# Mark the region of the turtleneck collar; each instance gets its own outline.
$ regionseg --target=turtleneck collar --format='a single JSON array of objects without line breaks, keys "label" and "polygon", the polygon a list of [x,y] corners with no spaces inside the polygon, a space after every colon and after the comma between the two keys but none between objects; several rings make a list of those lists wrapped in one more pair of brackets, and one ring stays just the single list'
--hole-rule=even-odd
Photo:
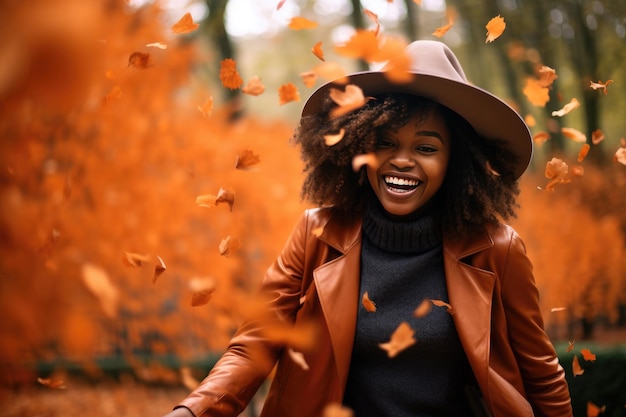
[{"label": "turtleneck collar", "polygon": [[426,213],[418,218],[405,221],[392,219],[386,215],[383,207],[374,195],[369,195],[364,213],[362,230],[365,236],[376,246],[386,251],[398,253],[419,253],[427,251],[441,244],[442,240],[438,222],[432,212]]}]

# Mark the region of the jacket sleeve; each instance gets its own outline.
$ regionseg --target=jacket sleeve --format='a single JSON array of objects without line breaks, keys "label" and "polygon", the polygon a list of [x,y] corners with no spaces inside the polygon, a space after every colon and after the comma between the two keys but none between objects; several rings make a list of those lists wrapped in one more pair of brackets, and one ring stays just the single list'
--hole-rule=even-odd
[{"label": "jacket sleeve", "polygon": [[204,416],[218,417],[237,416],[243,411],[260,386],[266,379],[273,368],[281,351],[281,345],[270,340],[264,331],[269,326],[290,325],[300,304],[301,283],[304,266],[304,250],[309,231],[308,220],[310,211],[306,211],[301,217],[278,257],[267,270],[261,286],[260,294],[267,303],[262,311],[258,311],[253,318],[244,321],[231,340],[227,350],[217,362],[208,375],[194,391],[178,405],[186,407],[197,417]]},{"label": "jacket sleeve", "polygon": [[527,256],[524,244],[514,229],[510,229],[510,242],[501,281],[501,296],[508,326],[508,336],[519,367],[527,397],[537,417],[572,417],[571,400],[563,369],[560,364],[552,343],[545,331],[540,307],[538,290],[535,283],[531,262]]}]

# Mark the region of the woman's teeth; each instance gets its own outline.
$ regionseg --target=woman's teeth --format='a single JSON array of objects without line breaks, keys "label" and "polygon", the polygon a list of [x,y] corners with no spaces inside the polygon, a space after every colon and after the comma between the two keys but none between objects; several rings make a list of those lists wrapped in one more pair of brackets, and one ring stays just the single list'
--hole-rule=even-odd
[{"label": "woman's teeth", "polygon": [[399,192],[407,192],[417,187],[420,183],[418,180],[405,178],[401,178],[393,176],[385,176],[384,179],[385,183],[393,190]]}]

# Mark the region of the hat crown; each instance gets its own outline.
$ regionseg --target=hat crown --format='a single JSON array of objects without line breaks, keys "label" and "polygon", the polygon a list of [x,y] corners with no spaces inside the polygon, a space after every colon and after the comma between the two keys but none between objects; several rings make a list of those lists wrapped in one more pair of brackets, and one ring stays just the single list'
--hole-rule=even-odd
[{"label": "hat crown", "polygon": [[459,61],[450,48],[445,44],[441,42],[428,40],[415,41],[408,45],[404,52],[410,59],[410,65],[409,72],[417,74],[430,75],[462,83],[467,84],[467,79]]}]

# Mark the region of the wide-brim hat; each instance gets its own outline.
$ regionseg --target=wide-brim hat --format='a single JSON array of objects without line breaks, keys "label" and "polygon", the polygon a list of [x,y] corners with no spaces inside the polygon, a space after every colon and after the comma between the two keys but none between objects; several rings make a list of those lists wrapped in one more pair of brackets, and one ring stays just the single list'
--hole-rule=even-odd
[{"label": "wide-brim hat", "polygon": [[532,157],[532,137],[528,127],[519,114],[504,101],[487,91],[469,83],[457,58],[448,46],[441,42],[429,40],[418,40],[408,45],[404,52],[409,57],[411,62],[409,72],[413,74],[410,81],[402,83],[394,82],[385,74],[385,67],[378,71],[367,71],[350,74],[340,80],[329,82],[319,87],[308,99],[303,107],[302,116],[312,115],[321,112],[322,105],[331,88],[341,88],[347,84],[354,84],[361,88],[366,97],[389,93],[405,93],[419,95],[435,101],[454,111],[470,123],[477,133],[485,138],[501,140],[516,157],[513,162],[513,171],[517,179],[521,176],[528,166]]}]

